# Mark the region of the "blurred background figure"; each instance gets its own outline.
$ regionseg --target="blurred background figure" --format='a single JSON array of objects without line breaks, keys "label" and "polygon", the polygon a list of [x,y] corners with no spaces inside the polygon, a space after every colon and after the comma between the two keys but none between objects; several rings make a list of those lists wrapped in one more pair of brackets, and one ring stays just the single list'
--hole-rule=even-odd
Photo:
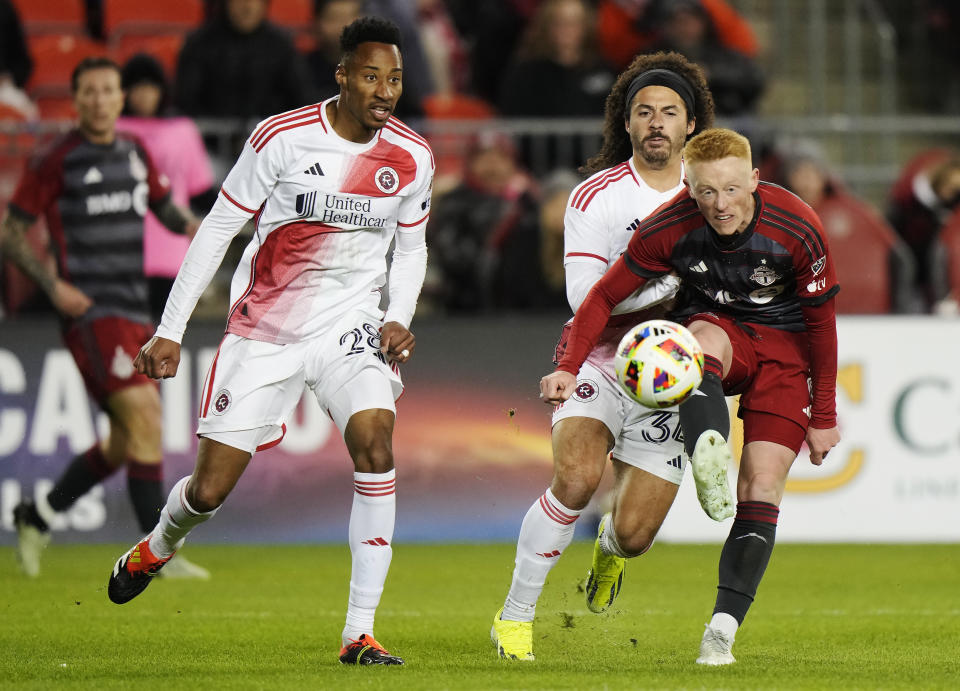
[{"label": "blurred background figure", "polygon": [[[149,54],[136,54],[122,66],[122,82],[125,95],[123,114],[117,123],[117,130],[138,136],[158,168],[168,179],[173,202],[202,216],[216,199],[213,170],[198,129],[190,118],[173,116],[169,106],[169,90],[162,66]],[[188,237],[171,232],[148,210],[144,227],[144,272],[148,279],[150,309],[153,320],[158,322],[171,287],[190,242]]]},{"label": "blurred background figure", "polygon": [[916,278],[916,288],[923,311],[930,311],[935,300],[932,278],[931,254],[935,249],[937,238],[942,228],[954,211],[960,208],[960,154],[954,151],[938,148],[921,152],[908,162],[891,188],[887,215],[891,224],[910,249],[917,267]]},{"label": "blurred background figure", "polygon": [[757,62],[746,55],[724,45],[718,35],[711,16],[700,0],[657,0],[655,14],[659,37],[653,49],[679,52],[689,59],[698,63],[705,71],[710,89],[713,95],[718,115],[734,116],[754,114],[765,85],[765,79]]},{"label": "blurred background figure", "polygon": [[318,0],[315,4],[315,13],[313,27],[315,46],[305,57],[308,70],[319,100],[338,94],[339,88],[335,80],[335,72],[340,53],[339,40],[343,28],[362,15],[363,0]]},{"label": "blurred background figure", "polygon": [[182,113],[194,117],[255,118],[299,107],[314,101],[314,91],[303,60],[288,33],[266,20],[269,0],[224,0],[222,11],[187,37],[179,57],[175,82],[175,104]]},{"label": "blurred background figure", "polygon": [[21,21],[16,9],[9,0],[0,0],[0,120],[9,119],[34,119],[37,115],[37,109],[25,92],[24,88],[33,68],[33,62],[29,53]]},{"label": "blurred background figure", "polygon": [[569,314],[569,304],[566,294],[564,262],[564,217],[568,199],[572,190],[582,179],[571,170],[559,169],[549,174],[541,181],[536,226],[524,224],[518,226],[504,238],[500,251],[500,259],[493,280],[494,304],[510,310],[553,311]]},{"label": "blurred background figure", "polygon": [[504,115],[552,117],[593,116],[602,111],[606,96],[615,78],[615,72],[596,51],[593,12],[585,0],[545,0],[540,5],[528,25],[521,45],[504,74],[498,98],[499,111]]},{"label": "blurred background figure", "polygon": [[462,182],[447,193],[435,199],[427,234],[430,253],[430,278],[426,291],[448,313],[470,313],[491,309],[504,295],[496,286],[497,277],[502,275],[500,265],[503,246],[512,235],[519,233],[537,234],[538,214],[538,199],[534,181],[517,163],[515,146],[507,136],[485,131],[474,138],[467,154]]},{"label": "blurred background figure", "polygon": [[878,212],[851,192],[829,168],[819,147],[808,141],[790,143],[782,151],[782,179],[785,186],[799,196],[816,211],[823,225],[842,286],[836,300],[838,314],[879,314],[913,312],[916,308],[913,289],[915,266],[908,248]]},{"label": "blurred background figure", "polygon": [[933,299],[932,312],[940,316],[956,317],[960,315],[960,210],[957,210],[948,218],[932,248],[931,257],[931,280]]}]

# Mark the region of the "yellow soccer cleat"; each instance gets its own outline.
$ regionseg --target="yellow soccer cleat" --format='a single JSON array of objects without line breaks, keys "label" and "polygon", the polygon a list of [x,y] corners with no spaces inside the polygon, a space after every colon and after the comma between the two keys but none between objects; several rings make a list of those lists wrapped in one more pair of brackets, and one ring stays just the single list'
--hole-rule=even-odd
[{"label": "yellow soccer cleat", "polygon": [[735,504],[728,484],[727,469],[734,461],[726,441],[720,433],[714,430],[707,430],[701,434],[697,441],[690,463],[699,501],[706,514],[715,521],[721,521],[735,515]]},{"label": "yellow soccer cleat", "polygon": [[620,592],[625,567],[626,559],[615,555],[608,555],[601,550],[600,543],[600,537],[608,524],[612,530],[612,518],[610,512],[601,519],[597,539],[594,545],[591,569],[588,573],[585,588],[587,606],[593,613],[601,613],[610,607]]},{"label": "yellow soccer cleat", "polygon": [[534,661],[535,657],[532,650],[533,622],[526,622],[506,620],[501,619],[502,607],[495,615],[490,635],[493,642],[496,646],[500,657],[504,659],[516,661]]}]

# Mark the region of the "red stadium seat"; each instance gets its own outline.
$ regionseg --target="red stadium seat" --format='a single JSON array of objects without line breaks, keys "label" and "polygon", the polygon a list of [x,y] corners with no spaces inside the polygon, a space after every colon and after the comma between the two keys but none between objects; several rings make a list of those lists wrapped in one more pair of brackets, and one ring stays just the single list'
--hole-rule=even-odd
[{"label": "red stadium seat", "polygon": [[40,96],[36,100],[40,118],[46,121],[56,121],[75,120],[76,114],[72,97],[68,96]]},{"label": "red stadium seat", "polygon": [[157,59],[163,67],[168,78],[172,80],[175,75],[177,61],[185,38],[182,33],[168,33],[170,34],[146,35],[139,35],[131,34],[121,35],[111,51],[114,58],[121,66],[134,55],[138,53],[146,53]]},{"label": "red stadium seat", "polygon": [[41,35],[28,38],[29,47],[34,61],[34,69],[27,86],[28,92],[35,97],[51,95],[59,96],[70,95],[70,78],[73,70],[79,61],[85,57],[97,55],[106,55],[106,48],[102,44],[81,36],[63,35]]},{"label": "red stadium seat", "polygon": [[103,22],[104,34],[110,42],[118,40],[123,34],[133,34],[185,33],[200,25],[204,17],[203,0],[164,0],[160,2],[145,2],[141,0],[103,0]]},{"label": "red stadium seat", "polygon": [[313,8],[314,0],[271,0],[268,12],[268,18],[271,22],[280,26],[289,28],[295,32],[307,31],[312,26],[314,15]]},{"label": "red stadium seat", "polygon": [[86,13],[83,0],[12,0],[17,11],[26,34],[33,35],[44,33],[69,34],[79,35],[86,33]]},{"label": "red stadium seat", "polygon": [[938,300],[947,299],[960,305],[960,210],[949,218],[943,227],[938,238],[938,243],[934,250],[935,255],[933,268],[937,279],[940,294],[936,296]]}]

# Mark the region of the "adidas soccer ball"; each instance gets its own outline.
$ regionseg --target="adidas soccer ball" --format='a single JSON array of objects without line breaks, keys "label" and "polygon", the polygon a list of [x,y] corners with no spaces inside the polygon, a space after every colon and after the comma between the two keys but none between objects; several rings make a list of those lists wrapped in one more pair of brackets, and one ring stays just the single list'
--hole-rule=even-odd
[{"label": "adidas soccer ball", "polygon": [[615,366],[619,382],[629,396],[644,406],[655,409],[670,407],[679,404],[689,397],[702,381],[704,361],[702,349],[693,334],[684,326],[667,320],[648,320],[631,329],[620,342],[615,359]]}]

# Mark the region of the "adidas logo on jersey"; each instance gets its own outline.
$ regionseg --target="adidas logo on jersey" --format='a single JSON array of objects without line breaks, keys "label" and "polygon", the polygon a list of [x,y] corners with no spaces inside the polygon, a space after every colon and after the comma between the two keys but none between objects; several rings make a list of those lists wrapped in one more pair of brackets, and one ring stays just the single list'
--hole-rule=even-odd
[{"label": "adidas logo on jersey", "polygon": [[312,166],[304,171],[304,174],[324,176],[324,172],[318,163],[314,163]]},{"label": "adidas logo on jersey", "polygon": [[103,181],[103,176],[101,172],[95,167],[91,167],[83,177],[83,183],[87,185],[93,184],[97,184]]},{"label": "adidas logo on jersey", "polygon": [[704,273],[708,271],[708,268],[702,260],[697,264],[690,267],[690,271],[698,273]]}]

